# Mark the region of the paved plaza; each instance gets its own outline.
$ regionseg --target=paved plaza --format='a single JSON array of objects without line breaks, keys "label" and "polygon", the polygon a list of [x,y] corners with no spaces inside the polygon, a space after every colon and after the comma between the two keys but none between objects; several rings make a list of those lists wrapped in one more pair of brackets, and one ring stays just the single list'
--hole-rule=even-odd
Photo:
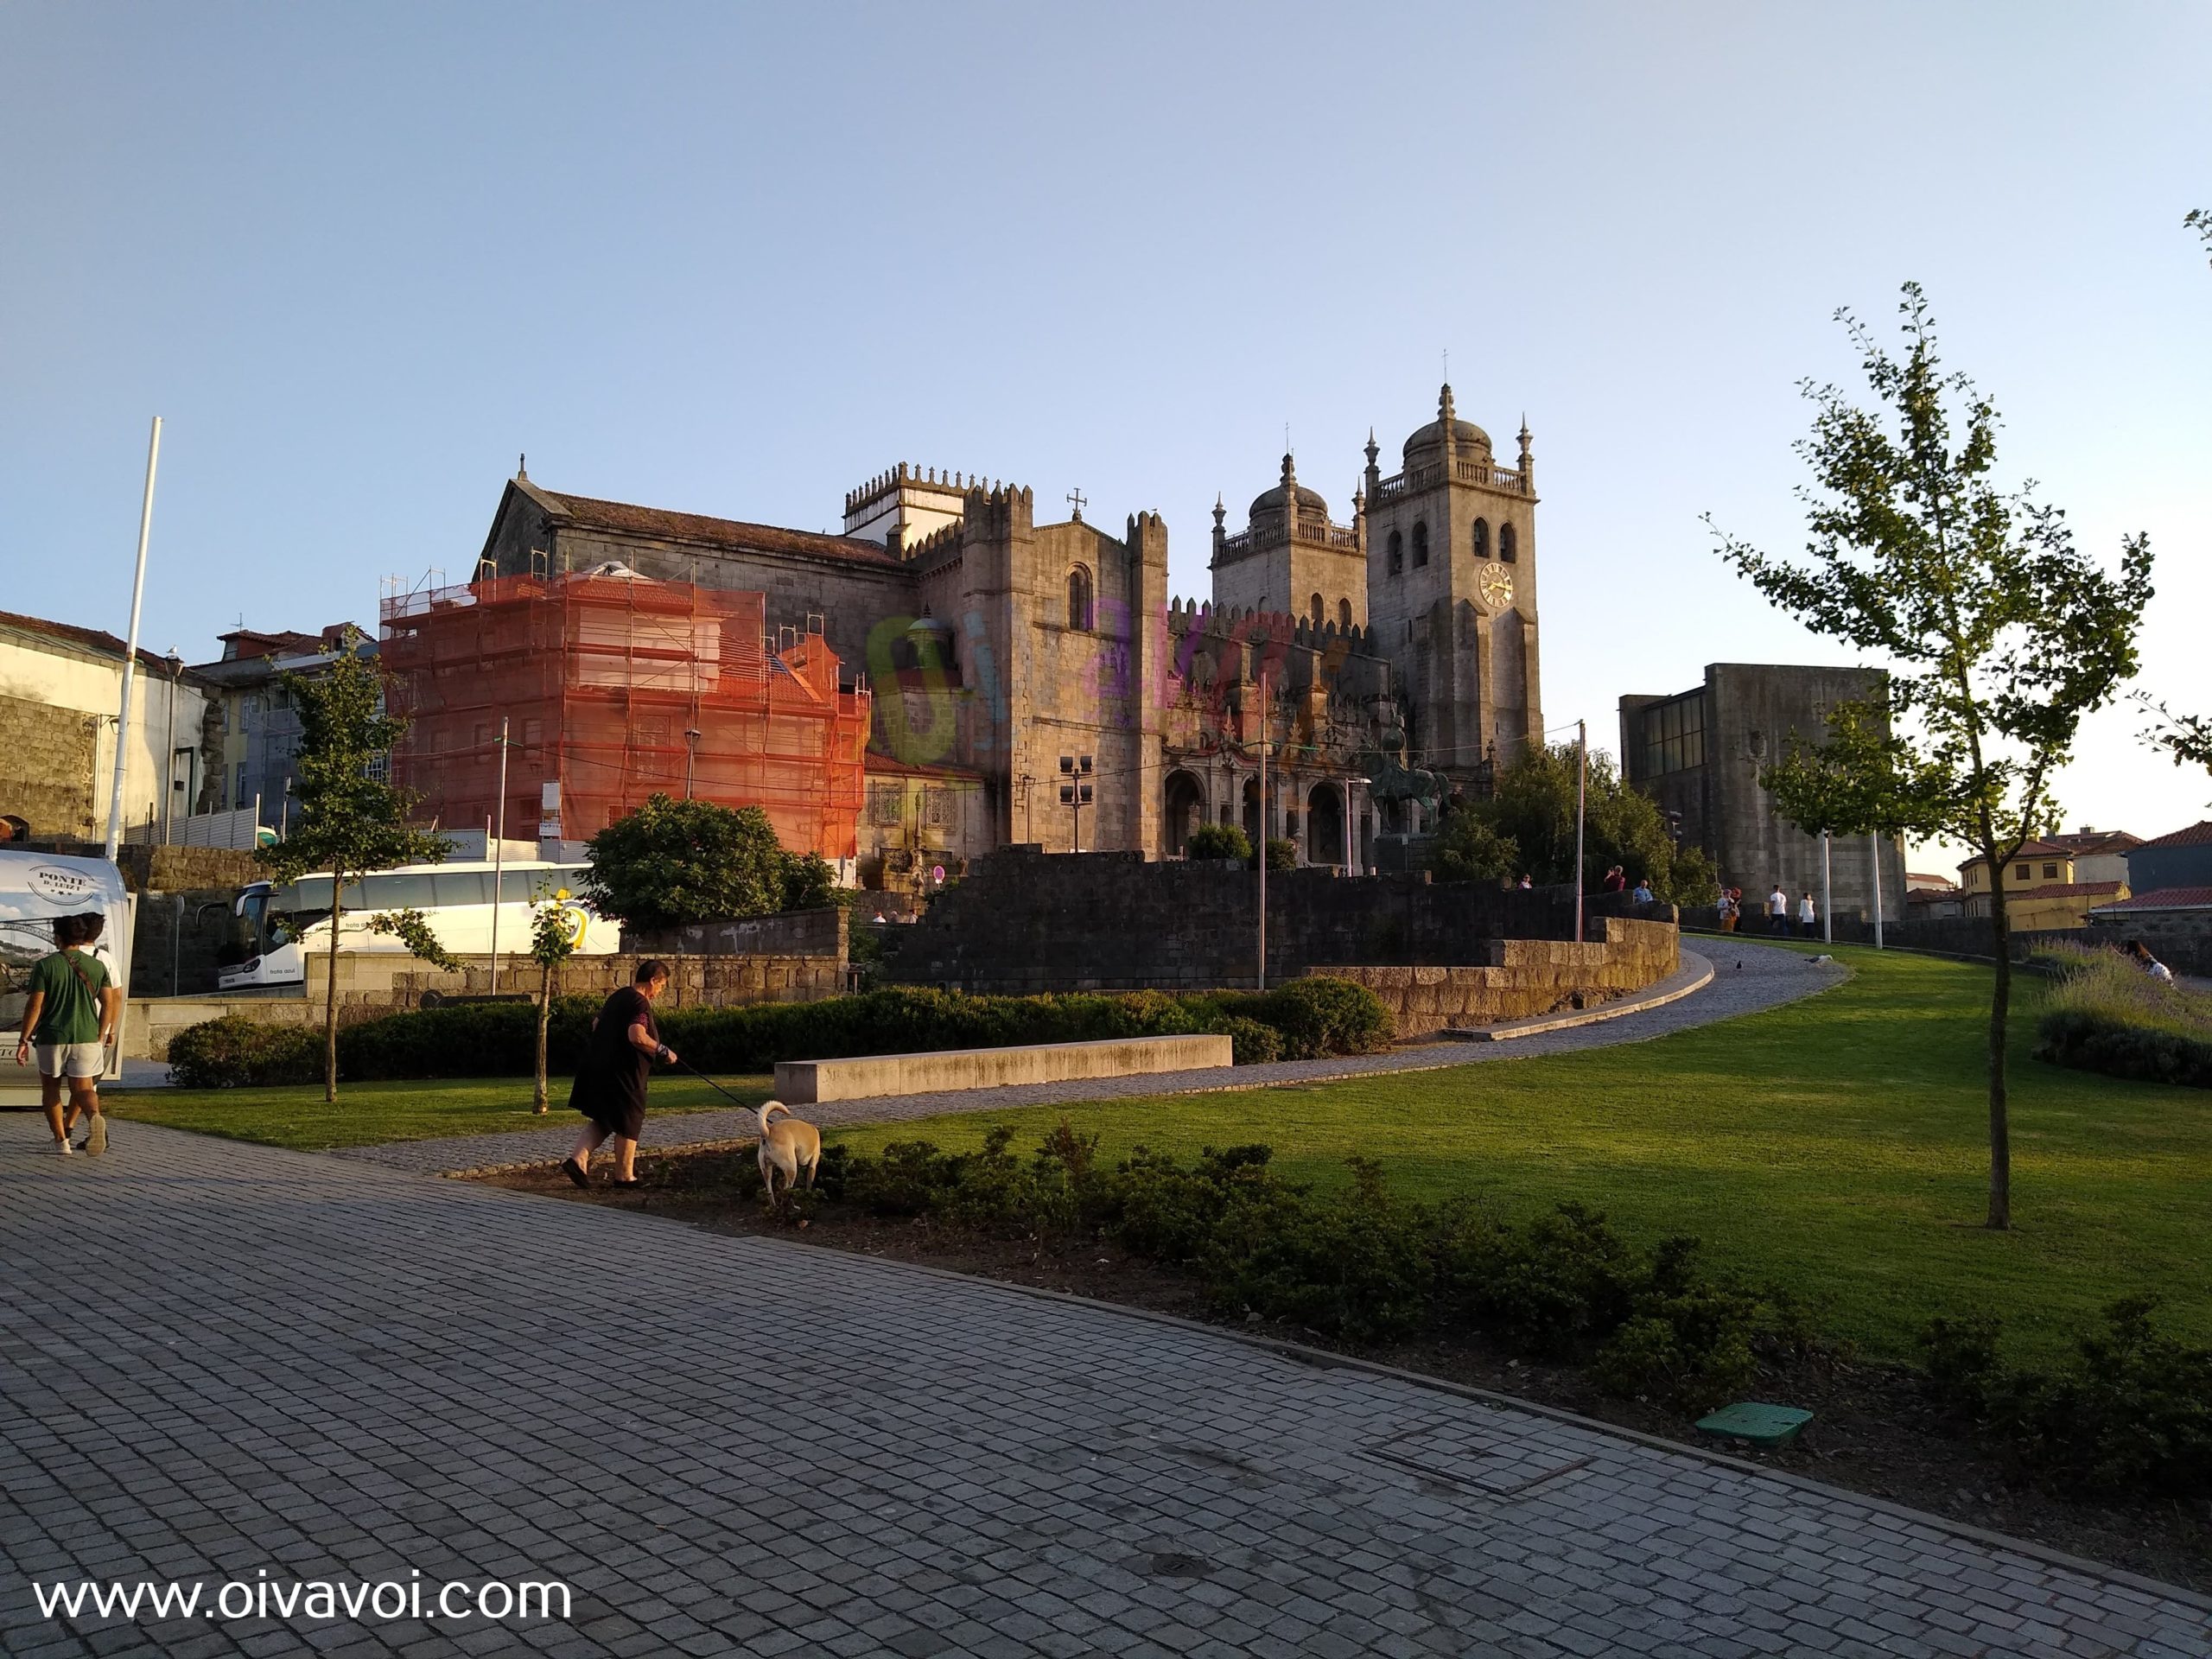
[{"label": "paved plaza", "polygon": [[[0,1652],[26,1659],[63,1654],[1075,1655],[1335,1659],[1342,1656],[2121,1655],[2195,1659],[2212,1649],[2212,1611],[2199,1599],[2064,1566],[1855,1498],[1359,1367],[1302,1361],[1203,1329],[887,1262],[384,1168],[124,1124],[106,1160],[54,1158],[35,1116],[0,1116],[0,1243],[10,1284],[0,1319]],[[87,1580],[229,1586],[244,1616],[71,1620],[41,1614],[32,1587]],[[388,1584],[394,1617],[258,1618],[254,1586]],[[571,1589],[566,1618],[436,1617],[438,1590],[551,1581]],[[422,1583],[423,1618],[400,1599]]]}]

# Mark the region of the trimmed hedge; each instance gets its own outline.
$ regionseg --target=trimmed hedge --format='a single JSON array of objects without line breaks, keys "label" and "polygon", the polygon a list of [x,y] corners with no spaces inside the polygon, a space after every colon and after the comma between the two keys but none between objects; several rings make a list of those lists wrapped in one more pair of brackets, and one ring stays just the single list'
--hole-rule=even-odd
[{"label": "trimmed hedge", "polygon": [[169,1043],[167,1058],[177,1085],[187,1088],[215,1088],[317,1082],[323,1077],[325,1057],[324,1031],[321,1027],[273,1025],[236,1015],[227,1015],[179,1031]]},{"label": "trimmed hedge", "polygon": [[[1366,1052],[1388,1046],[1393,1032],[1388,1009],[1365,988],[1344,981],[1297,980],[1268,993],[1075,995],[989,998],[919,988],[889,988],[810,1003],[660,1009],[656,1016],[664,1037],[690,1064],[708,1073],[761,1073],[779,1060],[1210,1033],[1230,1036],[1236,1064]],[[520,1076],[534,1070],[536,1009],[524,1002],[461,1004],[388,1014],[340,1028],[340,1075],[348,1080]],[[237,1015],[181,1032],[170,1046],[181,1084],[192,1088],[311,1082],[321,1076],[320,1029],[260,1026]],[[567,996],[555,1001],[548,1029],[549,1071],[573,1072],[600,1005],[595,999]]]},{"label": "trimmed hedge", "polygon": [[2030,960],[2055,976],[2038,1021],[2034,1058],[2044,1062],[2127,1078],[2212,1089],[2212,996],[2153,981],[2134,963],[2114,950],[2056,944],[2037,950]]}]

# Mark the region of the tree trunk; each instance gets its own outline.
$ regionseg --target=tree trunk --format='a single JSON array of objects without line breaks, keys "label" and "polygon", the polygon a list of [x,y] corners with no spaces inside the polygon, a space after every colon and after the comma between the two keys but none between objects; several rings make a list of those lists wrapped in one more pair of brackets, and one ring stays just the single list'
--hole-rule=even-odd
[{"label": "tree trunk", "polygon": [[548,1111],[548,1029],[550,1019],[550,996],[554,971],[553,963],[543,963],[537,1019],[534,1110],[540,1115]]},{"label": "tree trunk", "polygon": [[331,934],[326,1005],[326,1103],[334,1103],[337,1099],[337,1034],[339,938],[342,910],[342,874],[334,870],[333,903],[330,915]]},{"label": "tree trunk", "polygon": [[1990,1172],[1986,1228],[2008,1230],[2011,1223],[2009,1129],[2006,1071],[2009,1003],[2012,969],[2009,947],[2009,925],[2002,882],[2001,867],[1992,850],[1986,850],[1992,873],[1992,928],[1995,962],[1995,978],[1988,1033]]}]

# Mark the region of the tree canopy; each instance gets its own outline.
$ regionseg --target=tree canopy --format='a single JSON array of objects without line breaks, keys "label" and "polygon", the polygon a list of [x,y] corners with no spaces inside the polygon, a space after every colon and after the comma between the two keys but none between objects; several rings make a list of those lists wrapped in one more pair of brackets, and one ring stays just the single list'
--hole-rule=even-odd
[{"label": "tree canopy", "polygon": [[783,850],[766,811],[756,806],[730,808],[711,802],[655,794],[641,807],[611,823],[586,844],[589,868],[582,894],[599,912],[635,927],[657,927],[770,914],[788,908],[817,907],[834,902],[836,871],[817,855],[794,855]]}]

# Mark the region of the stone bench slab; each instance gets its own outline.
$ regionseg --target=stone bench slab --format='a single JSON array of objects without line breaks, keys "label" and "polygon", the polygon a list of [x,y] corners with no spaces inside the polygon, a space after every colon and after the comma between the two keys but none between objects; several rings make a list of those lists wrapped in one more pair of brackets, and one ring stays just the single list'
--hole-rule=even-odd
[{"label": "stone bench slab", "polygon": [[1232,1064],[1232,1040],[1226,1035],[1179,1035],[776,1063],[775,1096],[791,1106],[887,1096],[950,1091],[1008,1084],[1048,1083],[1227,1067]]}]

